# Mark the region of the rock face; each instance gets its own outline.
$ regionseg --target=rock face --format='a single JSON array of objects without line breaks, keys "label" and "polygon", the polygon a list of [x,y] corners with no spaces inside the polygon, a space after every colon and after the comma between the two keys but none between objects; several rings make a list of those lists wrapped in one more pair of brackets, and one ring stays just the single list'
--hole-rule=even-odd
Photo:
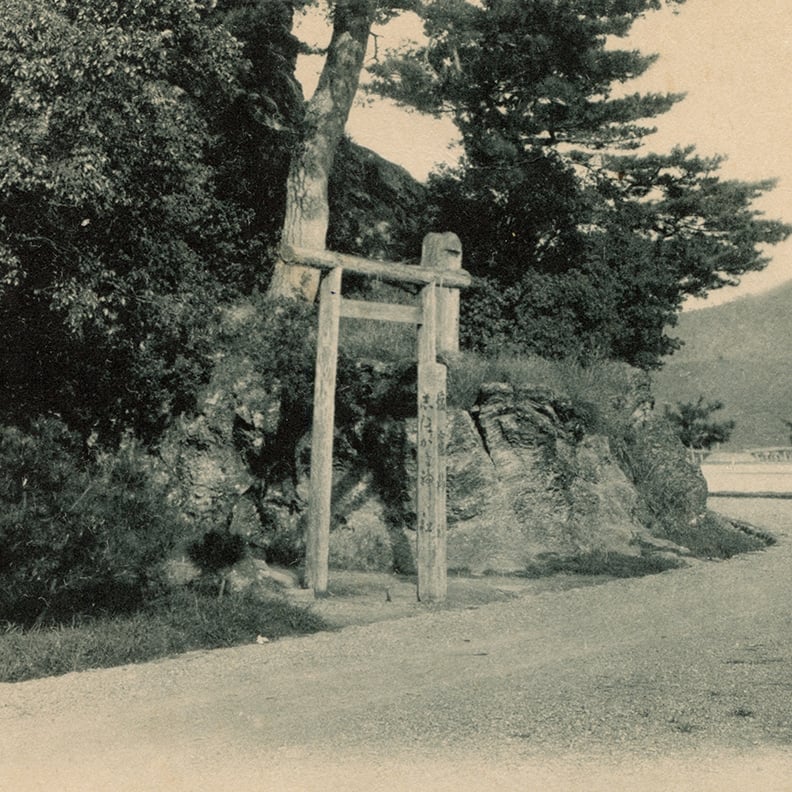
[{"label": "rock face", "polygon": [[448,478],[447,519],[450,528],[447,555],[450,569],[467,569],[475,574],[491,569],[516,569],[525,551],[525,536],[512,499],[507,495],[508,484],[500,478],[501,473],[489,447],[484,443],[476,422],[470,412],[455,409],[449,413],[448,432]]},{"label": "rock face", "polygon": [[[633,383],[633,400],[618,407],[630,425],[641,429],[631,434],[637,465],[624,464],[629,455],[589,429],[590,416],[578,414],[573,402],[547,389],[494,383],[483,386],[475,408],[448,411],[448,569],[472,574],[521,572],[560,559],[590,554],[636,556],[648,551],[680,554],[667,525],[695,522],[706,510],[706,484],[685,464],[684,453],[651,423],[651,395],[641,380]],[[224,528],[244,536],[259,558],[285,566],[298,565],[302,557],[305,511],[308,499],[309,435],[302,424],[285,436],[297,439],[286,450],[288,469],[266,464],[274,452],[284,455],[282,394],[276,381],[263,386],[255,362],[237,354],[220,355],[196,415],[179,423],[164,440],[159,452],[174,484],[173,496],[196,529],[184,544],[210,529]],[[369,570],[415,571],[416,424],[405,405],[415,403],[402,372],[368,364],[354,371],[355,403],[380,405],[346,423],[338,436],[330,546],[331,566]],[[223,319],[231,329],[247,327],[252,319],[241,306]]]},{"label": "rock face", "polygon": [[[486,384],[473,411],[449,410],[448,441],[447,555],[449,569],[473,574],[522,572],[557,559],[589,555],[638,556],[649,551],[684,556],[685,549],[652,534],[650,514],[657,504],[649,502],[625,473],[605,436],[587,433],[569,401],[543,388],[516,389],[504,383]],[[405,420],[403,442],[394,439],[393,429],[371,454],[378,459],[389,452],[392,465],[402,460],[394,477],[406,485],[387,504],[369,478],[359,484],[354,498],[340,498],[336,506],[336,524],[331,535],[331,563],[348,568],[414,570],[415,536],[415,461],[416,433],[415,420]],[[700,494],[696,477],[689,468],[676,470],[676,481],[687,483],[688,495],[676,509],[673,517],[691,522],[705,510],[706,489]],[[655,464],[672,466],[685,462],[661,453],[661,441],[652,454]],[[633,405],[623,405],[633,420],[648,427],[648,418]],[[641,432],[642,442],[651,442],[652,429]]]},{"label": "rock face", "polygon": [[637,518],[638,495],[613,457],[606,437],[583,434],[569,404],[542,389],[515,390],[507,385],[494,384],[483,387],[479,403],[471,415],[458,410],[450,417],[448,543],[449,566],[476,573],[521,571],[537,560],[605,550],[626,555],[639,555],[638,537],[647,533]]},{"label": "rock face", "polygon": [[[198,534],[209,529],[225,528],[249,538],[257,536],[261,529],[256,500],[258,481],[248,462],[277,432],[280,418],[280,400],[276,389],[263,386],[252,362],[238,355],[219,354],[216,358],[212,377],[201,395],[196,412],[190,417],[181,417],[160,444],[159,454],[166,470],[170,473],[171,495]],[[244,326],[250,319],[250,306],[238,306],[223,317],[223,323],[228,327]]]},{"label": "rock face", "polygon": [[426,232],[425,215],[421,210],[426,204],[427,190],[403,168],[383,158],[371,150],[358,145],[345,138],[339,144],[328,188],[329,192],[331,217],[327,249],[354,252],[369,258],[396,261],[406,258],[420,248],[420,242]]}]

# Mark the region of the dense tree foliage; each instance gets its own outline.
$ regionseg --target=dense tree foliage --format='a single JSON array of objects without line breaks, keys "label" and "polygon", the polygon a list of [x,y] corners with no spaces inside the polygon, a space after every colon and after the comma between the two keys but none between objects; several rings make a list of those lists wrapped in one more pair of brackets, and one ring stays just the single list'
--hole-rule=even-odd
[{"label": "dense tree foliage", "polygon": [[[95,431],[102,442],[114,442],[127,427],[152,440],[175,413],[188,409],[211,364],[208,332],[214,307],[221,300],[266,287],[283,223],[290,156],[304,133],[305,102],[293,71],[299,46],[291,31],[294,12],[306,3],[295,0],[222,0],[216,4],[177,0],[118,3],[95,0],[9,0],[0,24],[0,421],[21,423],[38,414],[59,414],[85,436]],[[367,252],[398,234],[387,230],[361,238],[371,199],[362,193],[372,179],[354,166],[361,158],[345,143],[333,186],[336,209],[334,244]]]},{"label": "dense tree foliage", "polygon": [[718,444],[728,441],[735,427],[735,421],[731,420],[719,421],[713,419],[713,414],[721,410],[724,406],[722,402],[717,400],[707,401],[701,395],[696,402],[679,402],[674,409],[667,406],[665,410],[665,416],[676,429],[680,439],[685,447],[691,449],[709,449]]},{"label": "dense tree foliage", "polygon": [[[335,141],[344,102],[334,111],[332,135],[319,134],[327,120],[306,104],[293,73],[299,46],[290,29],[305,0],[129,0],[7,0],[0,28],[0,421],[20,423],[37,414],[60,414],[73,428],[111,442],[127,428],[153,439],[174,413],[188,409],[211,364],[208,333],[215,303],[267,285],[286,215],[288,174],[309,174],[308,147]],[[651,367],[675,345],[664,333],[685,295],[705,292],[762,265],[761,243],[778,241],[788,229],[758,217],[750,204],[770,183],[746,184],[718,179],[719,160],[699,157],[689,148],[652,156],[634,152],[651,129],[644,124],[676,102],[678,96],[618,96],[616,88],[649,66],[653,58],[611,47],[639,15],[661,5],[663,0],[488,0],[479,4],[460,0],[338,0],[327,4],[338,41],[354,33],[361,41],[372,23],[409,8],[423,15],[429,42],[375,64],[376,89],[424,111],[453,114],[467,152],[460,168],[435,175],[430,184],[431,212],[424,212],[424,192],[342,139],[321,162],[317,191],[330,193],[328,242],[336,248],[389,258],[415,255],[419,237],[433,224],[463,236],[466,266],[480,277],[465,301],[463,330],[468,347],[514,345],[550,356],[595,352]],[[338,87],[355,69],[332,75],[340,50],[330,48],[325,85]]]},{"label": "dense tree foliage", "polygon": [[240,43],[243,58],[237,77],[237,90],[229,103],[220,97],[206,117],[212,133],[212,145],[207,157],[214,170],[217,194],[222,199],[240,208],[246,218],[239,247],[227,261],[233,267],[221,280],[248,293],[252,288],[266,286],[271,272],[271,250],[277,245],[284,219],[287,177],[292,149],[298,145],[303,129],[305,107],[301,87],[294,74],[296,61],[300,46],[292,31],[295,11],[306,4],[298,0],[268,0],[264,3],[245,0],[219,0],[212,13],[207,16],[207,23],[221,26]]},{"label": "dense tree foliage", "polygon": [[465,157],[461,167],[441,173],[432,182],[436,226],[458,230],[464,241],[466,266],[483,280],[468,302],[464,328],[468,345],[483,347],[512,343],[551,356],[593,351],[649,368],[676,346],[664,333],[687,295],[700,295],[765,264],[761,244],[780,241],[790,230],[781,224],[761,219],[750,203],[773,183],[726,182],[717,178],[719,159],[698,157],[692,148],[677,149],[667,155],[640,155],[634,152],[654,129],[647,124],[682,97],[673,95],[620,95],[618,86],[643,73],[655,58],[613,46],[639,16],[662,5],[660,0],[529,0],[486,0],[478,5],[461,0],[441,0],[424,6],[428,43],[409,52],[396,53],[375,67],[376,90],[423,111],[452,114],[463,138]]},{"label": "dense tree foliage", "polygon": [[240,45],[225,30],[206,25],[198,5],[184,0],[137,0],[123,3],[74,0],[44,3],[10,0],[0,20],[0,340],[3,355],[0,402],[6,421],[37,413],[60,413],[86,433],[92,428],[107,438],[132,425],[145,434],[154,433],[169,413],[186,406],[209,361],[203,332],[215,289],[212,274],[222,271],[237,242],[241,218],[215,196],[212,172],[204,158],[210,142],[206,111],[234,97]]}]

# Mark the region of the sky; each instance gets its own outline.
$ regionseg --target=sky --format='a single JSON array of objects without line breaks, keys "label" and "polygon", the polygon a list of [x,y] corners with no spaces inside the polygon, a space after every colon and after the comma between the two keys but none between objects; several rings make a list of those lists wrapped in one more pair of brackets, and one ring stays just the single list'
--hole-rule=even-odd
[{"label": "sky", "polygon": [[[687,98],[654,122],[659,131],[647,141],[646,150],[668,151],[675,145],[694,144],[701,155],[726,155],[721,177],[748,180],[778,179],[777,187],[755,204],[769,218],[792,222],[792,10],[789,0],[688,0],[682,7],[652,13],[635,24],[627,44],[646,53],[659,53],[659,59],[643,77],[627,86],[627,90],[684,92]],[[435,164],[453,160],[458,152],[453,125],[397,109],[389,102],[359,100],[353,109],[346,129],[355,141],[406,167],[417,179],[424,179]],[[739,287],[728,287],[712,293],[706,300],[689,300],[685,307],[689,311],[761,292],[792,279],[792,239],[767,250],[771,262],[763,272],[745,275]],[[379,46],[394,46],[400,40],[419,37],[420,26],[415,18],[407,18],[380,32]],[[298,32],[301,37],[317,45],[326,44],[330,34],[320,15],[304,18]],[[312,90],[321,59],[304,59],[298,70],[307,94]]]},{"label": "sky", "polygon": [[[767,217],[792,223],[792,27],[792,7],[787,0],[690,0],[675,14],[668,11],[652,14],[634,26],[632,40],[641,51],[657,52],[661,57],[636,85],[638,89],[684,92],[687,98],[657,121],[658,130],[648,147],[666,151],[675,144],[695,144],[699,153],[727,155],[721,170],[723,177],[747,180],[778,179],[777,187],[755,204]],[[763,272],[745,275],[741,286],[713,292],[706,301],[690,301],[688,309],[716,304],[745,295],[764,291],[792,278],[792,239],[768,249],[771,262]]]}]

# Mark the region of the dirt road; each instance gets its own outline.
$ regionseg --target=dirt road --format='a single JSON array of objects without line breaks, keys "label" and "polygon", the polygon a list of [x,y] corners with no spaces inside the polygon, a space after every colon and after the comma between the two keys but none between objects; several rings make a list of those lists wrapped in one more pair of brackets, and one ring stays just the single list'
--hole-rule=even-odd
[{"label": "dirt road", "polygon": [[429,614],[280,642],[191,655],[155,663],[0,686],[0,790],[102,790],[460,790],[750,790],[792,790],[792,501],[717,499],[712,506],[770,530],[780,541],[768,550],[723,562],[702,562],[688,569],[568,591],[544,593],[464,611]]}]

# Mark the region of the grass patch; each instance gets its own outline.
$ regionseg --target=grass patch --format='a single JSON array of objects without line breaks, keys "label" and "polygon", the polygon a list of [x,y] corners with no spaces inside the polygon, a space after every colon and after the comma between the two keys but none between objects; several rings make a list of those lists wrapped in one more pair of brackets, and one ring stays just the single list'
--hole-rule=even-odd
[{"label": "grass patch", "polygon": [[464,352],[449,361],[448,382],[448,398],[450,404],[468,410],[476,403],[482,383],[495,382],[506,383],[517,389],[529,386],[547,388],[565,396],[576,403],[584,404],[598,403],[606,405],[613,399],[614,394],[623,393],[626,368],[623,364],[599,361],[587,367],[573,360],[550,360],[526,353],[506,351],[494,356],[487,356],[472,352]]},{"label": "grass patch", "polygon": [[656,574],[681,567],[682,563],[676,559],[656,554],[633,556],[602,551],[593,551],[572,556],[555,556],[539,559],[528,566],[521,575],[530,578],[538,578],[555,574],[567,574],[621,578],[639,577],[652,574]]},{"label": "grass patch", "polygon": [[[416,358],[417,328],[413,325],[364,319],[343,319],[338,346],[350,359],[376,357],[379,362],[390,363]],[[351,290],[347,297],[373,302],[392,303],[406,305],[416,305],[420,303],[419,297],[411,290],[396,285],[374,280],[368,280],[358,294]]]},{"label": "grass patch", "polygon": [[[570,400],[580,414],[591,417],[589,430],[608,434],[623,417],[620,413],[632,390],[630,367],[623,363],[601,359],[591,360],[586,366],[574,358],[555,360],[547,359],[515,349],[506,349],[495,355],[486,355],[471,351],[463,351],[446,357],[448,406],[469,410],[476,404],[483,383],[504,382],[517,389],[537,386],[549,389]],[[374,358],[383,363],[399,363],[416,360],[417,332],[415,326],[371,320],[348,319],[344,321],[339,343],[340,349],[350,360]],[[416,304],[417,297],[389,284],[375,283],[364,297],[368,300]]]},{"label": "grass patch", "polygon": [[[713,512],[708,512],[693,524],[678,526],[673,530],[664,530],[664,537],[690,550],[694,557],[707,559],[728,559],[738,554],[760,550],[775,543],[775,538],[745,523],[727,519]],[[683,561],[670,556],[650,552],[635,556],[598,551],[570,556],[550,556],[539,558],[527,567],[521,576],[532,578],[539,578],[556,574],[567,574],[621,578],[639,577],[679,568],[685,565]]]},{"label": "grass patch", "polygon": [[265,599],[249,594],[229,594],[221,599],[186,589],[177,591],[135,614],[121,617],[97,617],[82,621],[75,619],[72,624],[25,630],[10,624],[0,635],[0,682],[15,682],[95,668],[102,668],[148,661],[193,650],[226,647],[254,642],[259,634],[271,639],[316,632],[327,628],[325,621],[310,610],[275,596]]},{"label": "grass patch", "polygon": [[351,359],[376,357],[379,362],[389,363],[416,359],[417,351],[417,328],[411,325],[364,319],[344,319],[339,338],[339,348]]},{"label": "grass patch", "polygon": [[696,557],[703,558],[727,559],[739,554],[764,549],[775,542],[772,537],[751,527],[747,524],[727,519],[709,510],[692,524],[676,524],[672,526],[666,526],[663,532],[664,537],[680,545],[687,547]]}]

